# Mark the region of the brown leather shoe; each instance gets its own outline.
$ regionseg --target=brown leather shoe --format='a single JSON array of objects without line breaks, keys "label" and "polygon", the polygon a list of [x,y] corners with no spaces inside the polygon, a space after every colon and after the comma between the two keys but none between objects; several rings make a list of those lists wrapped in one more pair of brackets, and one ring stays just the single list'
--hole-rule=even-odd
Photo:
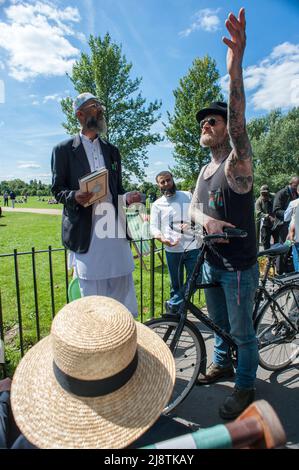
[{"label": "brown leather shoe", "polygon": [[208,368],[205,374],[200,373],[197,379],[197,384],[199,385],[203,385],[215,383],[221,379],[230,378],[234,376],[234,370],[232,366],[225,367],[221,367],[214,363],[212,363]]},{"label": "brown leather shoe", "polygon": [[219,414],[221,418],[226,419],[232,420],[236,418],[254,401],[255,395],[255,389],[241,389],[235,386],[233,393],[225,399],[224,403],[219,409]]}]

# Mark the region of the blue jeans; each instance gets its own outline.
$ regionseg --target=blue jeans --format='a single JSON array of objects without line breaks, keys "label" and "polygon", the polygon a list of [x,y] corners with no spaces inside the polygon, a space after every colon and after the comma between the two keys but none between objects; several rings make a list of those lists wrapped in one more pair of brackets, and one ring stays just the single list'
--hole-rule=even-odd
[{"label": "blue jeans", "polygon": [[199,253],[199,249],[196,249],[185,252],[170,252],[166,251],[166,257],[167,263],[171,284],[170,297],[169,304],[177,308],[181,302],[183,298],[184,272],[184,268],[185,266],[187,280],[191,274],[193,270]]},{"label": "blue jeans", "polygon": [[299,243],[295,243],[292,248],[293,262],[294,266],[294,270],[297,272],[299,272]]},{"label": "blue jeans", "polygon": [[[203,283],[217,282],[221,285],[218,287],[205,289],[205,294],[207,306],[210,318],[222,329],[231,334],[238,347],[238,362],[236,372],[236,385],[238,388],[249,389],[253,389],[258,365],[258,347],[252,319],[255,293],[258,285],[258,265],[256,264],[247,270],[232,272],[220,269],[205,262],[203,266]],[[230,365],[229,350],[228,344],[215,333],[214,355],[213,362],[219,366],[226,367]]]}]

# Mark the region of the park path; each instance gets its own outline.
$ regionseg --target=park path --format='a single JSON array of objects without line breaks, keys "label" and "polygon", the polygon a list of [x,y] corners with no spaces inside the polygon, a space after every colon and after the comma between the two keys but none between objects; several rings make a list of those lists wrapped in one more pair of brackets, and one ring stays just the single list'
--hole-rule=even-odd
[{"label": "park path", "polygon": [[2,207],[2,211],[5,212],[22,212],[33,213],[42,214],[57,215],[61,215],[62,213],[62,209],[53,209],[33,208],[23,208],[15,207],[14,209],[11,207]]}]

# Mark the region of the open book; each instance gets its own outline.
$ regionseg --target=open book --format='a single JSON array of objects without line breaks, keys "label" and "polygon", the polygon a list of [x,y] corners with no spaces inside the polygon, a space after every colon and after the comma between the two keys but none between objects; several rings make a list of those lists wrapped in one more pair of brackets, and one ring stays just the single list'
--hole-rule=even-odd
[{"label": "open book", "polygon": [[107,193],[108,183],[108,173],[107,169],[103,167],[84,176],[79,179],[79,187],[82,192],[90,192],[94,193],[88,202],[84,204],[84,207],[87,207],[100,200],[105,197]]}]

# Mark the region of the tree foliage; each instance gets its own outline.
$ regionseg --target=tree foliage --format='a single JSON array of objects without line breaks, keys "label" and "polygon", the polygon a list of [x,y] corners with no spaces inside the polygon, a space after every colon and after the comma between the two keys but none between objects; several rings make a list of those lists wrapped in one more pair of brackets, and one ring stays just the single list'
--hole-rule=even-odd
[{"label": "tree foliage", "polygon": [[287,114],[283,114],[280,110],[274,110],[265,116],[251,120],[247,126],[253,150],[254,156],[255,194],[258,195],[260,186],[264,184],[268,184],[271,192],[275,192],[287,185],[291,177],[299,174],[299,107],[290,110]]},{"label": "tree foliage", "polygon": [[[102,101],[106,108],[106,118],[108,130],[106,138],[120,149],[124,171],[124,178],[128,180],[132,174],[142,179],[145,174],[144,169],[147,165],[147,147],[162,140],[160,134],[151,131],[152,126],[161,117],[157,113],[162,105],[161,101],[156,100],[147,105],[139,90],[142,78],[130,79],[132,63],[128,63],[120,46],[112,42],[110,35],[107,33],[104,38],[91,36],[89,40],[90,54],[82,53],[80,59],[74,64],[70,78],[77,93],[90,92],[97,96]],[[71,98],[67,98],[62,101],[62,109],[66,116],[67,122],[63,124],[68,133],[75,134],[79,129],[79,124],[73,112]]]},{"label": "tree foliage", "polygon": [[7,181],[5,180],[0,182],[0,194],[2,195],[6,192],[13,191],[16,196],[22,196],[26,194],[30,196],[36,196],[39,190],[41,196],[51,196],[51,185],[42,183],[40,180],[38,181],[35,179],[30,181],[30,183],[27,183],[19,179],[15,179]]},{"label": "tree foliage", "polygon": [[195,118],[197,111],[201,108],[205,107],[213,101],[223,101],[223,96],[221,93],[221,89],[218,83],[220,77],[216,67],[216,62],[207,55],[203,59],[196,58],[193,63],[187,74],[180,80],[178,88],[174,90],[175,105],[173,114],[168,113],[169,124],[166,128],[166,134],[169,140],[175,145],[174,150],[174,157],[176,164],[172,170],[175,176],[184,179],[187,187],[193,187],[202,166],[208,162],[209,158],[209,151],[199,146],[199,126]]}]

